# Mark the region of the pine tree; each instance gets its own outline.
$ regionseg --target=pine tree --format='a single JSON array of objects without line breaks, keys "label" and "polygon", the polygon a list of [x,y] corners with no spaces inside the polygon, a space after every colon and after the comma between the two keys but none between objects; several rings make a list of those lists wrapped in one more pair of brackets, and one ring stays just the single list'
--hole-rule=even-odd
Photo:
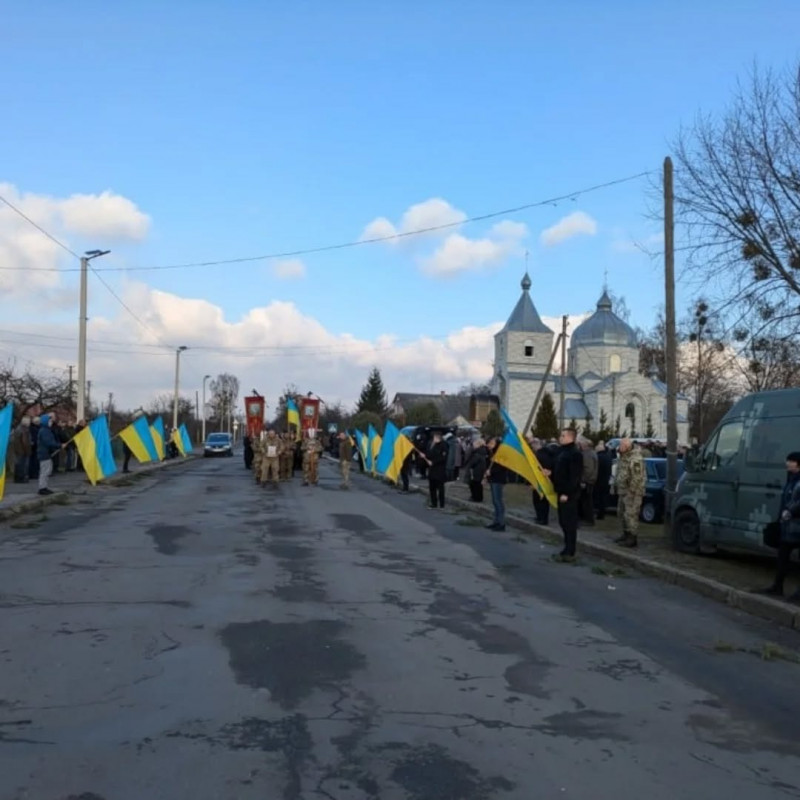
[{"label": "pine tree", "polygon": [[573,416],[568,423],[568,427],[580,434],[580,428],[576,420]]},{"label": "pine tree", "polygon": [[618,415],[615,422],[614,433],[614,435],[618,437],[620,436],[621,426],[621,417],[622,416]]},{"label": "pine tree", "polygon": [[558,420],[553,399],[549,393],[545,393],[537,411],[532,430],[534,436],[543,441],[549,441],[550,439],[557,438],[559,433],[558,426]]},{"label": "pine tree", "polygon": [[585,425],[583,426],[582,433],[583,436],[595,442],[596,442],[595,434],[591,427],[591,421],[587,418]]},{"label": "pine tree", "polygon": [[610,428],[607,413],[602,408],[599,417],[599,428],[595,433],[595,441],[603,441],[605,442],[614,437],[614,431]]},{"label": "pine tree", "polygon": [[481,435],[487,440],[496,437],[502,437],[505,432],[505,425],[500,414],[495,408],[489,411],[486,419],[481,426]]},{"label": "pine tree", "polygon": [[655,431],[653,425],[652,415],[649,412],[646,419],[646,425],[645,438],[651,439],[655,437]]},{"label": "pine tree", "polygon": [[362,412],[366,411],[374,413],[381,417],[385,417],[388,412],[387,394],[384,387],[379,369],[375,366],[370,373],[368,379],[361,392],[357,406],[356,412]]}]

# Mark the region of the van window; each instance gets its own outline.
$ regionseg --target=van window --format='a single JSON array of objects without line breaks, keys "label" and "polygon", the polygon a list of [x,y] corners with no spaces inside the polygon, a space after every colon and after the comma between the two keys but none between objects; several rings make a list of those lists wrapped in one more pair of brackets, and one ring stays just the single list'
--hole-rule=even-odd
[{"label": "van window", "polygon": [[800,426],[796,417],[785,417],[781,418],[762,418],[756,420],[748,435],[746,445],[746,465],[762,469],[778,465],[783,466],[783,460],[786,453],[800,449]]},{"label": "van window", "polygon": [[735,421],[722,426],[714,437],[705,448],[703,458],[703,470],[712,471],[735,464],[738,454],[744,428],[743,422]]}]

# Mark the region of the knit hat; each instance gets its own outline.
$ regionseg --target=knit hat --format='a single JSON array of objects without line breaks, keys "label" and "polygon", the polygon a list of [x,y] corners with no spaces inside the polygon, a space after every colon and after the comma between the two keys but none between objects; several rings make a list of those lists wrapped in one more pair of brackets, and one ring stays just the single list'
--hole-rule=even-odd
[{"label": "knit hat", "polygon": [[46,414],[42,415],[41,414],[40,421],[41,425],[45,427],[49,425],[50,419],[50,415]]}]

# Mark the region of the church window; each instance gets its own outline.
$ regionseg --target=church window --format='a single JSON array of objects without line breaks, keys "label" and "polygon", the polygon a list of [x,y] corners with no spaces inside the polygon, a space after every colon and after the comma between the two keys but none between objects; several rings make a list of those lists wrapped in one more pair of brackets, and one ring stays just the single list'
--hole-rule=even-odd
[{"label": "church window", "polygon": [[530,340],[526,340],[524,344],[524,353],[525,357],[533,357],[534,351],[533,342]]},{"label": "church window", "polygon": [[611,354],[609,361],[609,372],[614,373],[621,372],[622,367],[621,358],[618,354]]}]

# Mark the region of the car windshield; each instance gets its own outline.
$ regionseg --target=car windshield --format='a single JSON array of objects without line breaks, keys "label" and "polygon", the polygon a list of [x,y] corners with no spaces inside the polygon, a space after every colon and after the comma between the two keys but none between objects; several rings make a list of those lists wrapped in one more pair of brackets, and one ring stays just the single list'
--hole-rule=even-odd
[{"label": "car windshield", "polygon": [[229,434],[211,434],[208,438],[208,443],[213,444],[224,444],[229,443],[230,439]]}]

